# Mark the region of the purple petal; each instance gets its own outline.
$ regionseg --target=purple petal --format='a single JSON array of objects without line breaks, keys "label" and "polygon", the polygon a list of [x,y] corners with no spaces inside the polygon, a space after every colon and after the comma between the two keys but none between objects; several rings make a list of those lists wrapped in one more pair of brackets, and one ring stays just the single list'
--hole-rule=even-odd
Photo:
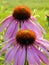
[{"label": "purple petal", "polygon": [[1,27],[0,25],[0,32],[2,32],[4,28],[9,26],[9,24],[13,21],[13,17],[11,16],[9,16],[3,20],[1,24],[0,22]]},{"label": "purple petal", "polygon": [[4,39],[8,39],[14,35],[15,33],[16,32],[17,32],[18,25],[16,21],[14,20],[9,26],[6,31],[4,37]]},{"label": "purple petal", "polygon": [[16,26],[13,34],[12,37],[15,37],[18,30],[18,23]]},{"label": "purple petal", "polygon": [[18,65],[24,65],[25,61],[25,47],[23,47],[22,50],[20,48],[20,53],[21,53],[18,58]]},{"label": "purple petal", "polygon": [[42,33],[40,29],[39,31],[39,29],[36,24],[35,24],[29,20],[26,22],[24,22],[25,25],[27,29],[29,29],[35,32],[37,34],[35,35],[39,35],[36,37],[40,36],[38,37],[42,37]]},{"label": "purple petal", "polygon": [[[5,51],[5,49],[6,51],[8,47],[13,43],[15,43],[15,39],[11,39],[7,41],[6,41],[3,43],[4,47],[2,48],[1,53]],[[5,44],[4,45],[4,43],[5,43]]]},{"label": "purple petal", "polygon": [[35,23],[44,34],[46,34],[45,30],[43,28],[37,21],[33,16],[31,16],[31,20]]},{"label": "purple petal", "polygon": [[49,62],[46,56],[39,50],[34,47],[33,47],[36,51],[36,52],[41,60],[46,64],[48,65],[49,63]]},{"label": "purple petal", "polygon": [[21,30],[25,30],[28,29],[24,23],[21,23]]},{"label": "purple petal", "polygon": [[12,65],[18,65],[18,60],[19,62],[18,58],[20,54],[20,48],[19,48],[16,53],[14,59],[14,64]]},{"label": "purple petal", "polygon": [[47,48],[49,51],[49,42],[47,40],[43,39],[38,39],[36,42],[41,44]]},{"label": "purple petal", "polygon": [[12,59],[12,57],[13,59],[15,55],[19,47],[19,46],[16,45],[10,53],[7,58],[8,64]]},{"label": "purple petal", "polygon": [[27,48],[27,60],[29,64],[34,65],[36,64],[34,63],[36,63],[31,51],[29,50],[31,49]]},{"label": "purple petal", "polygon": [[47,48],[40,43],[37,43],[36,41],[36,45],[40,47],[47,55],[48,56],[49,56],[49,52],[48,52]]},{"label": "purple petal", "polygon": [[13,50],[14,46],[13,46],[9,48],[6,53],[5,57],[5,61],[6,61],[11,51]]},{"label": "purple petal", "polygon": [[37,53],[36,54],[36,50],[32,47],[34,46],[32,46],[31,50],[35,60],[36,60],[37,64],[40,65],[40,59]]},{"label": "purple petal", "polygon": [[41,38],[39,38],[39,40],[45,43],[49,44],[49,41],[45,39]]},{"label": "purple petal", "polygon": [[21,30],[26,29],[28,29],[24,23],[27,21],[23,21],[25,22],[21,22]]}]

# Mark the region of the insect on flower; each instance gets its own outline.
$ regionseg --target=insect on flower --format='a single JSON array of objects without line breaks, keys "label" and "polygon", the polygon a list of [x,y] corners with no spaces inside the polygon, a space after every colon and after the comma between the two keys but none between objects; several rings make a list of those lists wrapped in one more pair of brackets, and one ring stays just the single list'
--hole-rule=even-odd
[{"label": "insect on flower", "polygon": [[[9,16],[4,19],[1,23],[0,26],[1,24],[0,28],[0,32],[2,32],[5,27],[6,29],[6,31],[4,35],[4,39],[6,40],[10,38],[15,35],[17,34],[15,33],[19,30],[18,29],[22,30],[20,29],[25,29],[29,30],[27,29],[34,31],[40,38],[44,32],[45,34],[45,31],[42,27],[32,15],[30,9],[28,7],[24,6],[16,6],[18,7],[14,8],[13,13]],[[36,31],[37,31],[37,32],[36,33]]]},{"label": "insect on flower", "polygon": [[[38,35],[36,35],[36,34],[34,31],[30,30],[20,30],[16,33],[16,37],[15,35],[12,39],[12,37],[8,39],[8,40],[3,43],[4,47],[2,48],[1,53],[2,53],[6,50],[7,51],[5,56],[5,63],[7,60],[7,63],[11,63],[10,62],[13,58],[13,65],[24,65],[26,60],[28,63],[28,65],[41,65],[41,62],[46,63],[44,64],[49,65],[49,59],[48,61],[49,54],[48,49],[49,51],[49,42],[45,39],[41,38],[40,39]],[[39,50],[38,46],[39,47],[44,51],[44,53],[40,50]],[[37,31],[36,30],[36,32],[37,32]],[[37,38],[37,36],[38,36],[38,37]],[[9,50],[7,50],[7,49],[8,49]]]}]

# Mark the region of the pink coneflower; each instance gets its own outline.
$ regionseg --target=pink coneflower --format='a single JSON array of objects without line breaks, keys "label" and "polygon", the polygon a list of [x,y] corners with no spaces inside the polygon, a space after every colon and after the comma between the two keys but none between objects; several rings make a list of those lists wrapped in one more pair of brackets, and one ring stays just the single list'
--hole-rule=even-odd
[{"label": "pink coneflower", "polygon": [[[24,28],[25,29],[29,29],[33,31],[38,35],[39,35],[40,38],[44,32],[45,33],[44,29],[42,27],[31,14],[30,9],[28,7],[24,6],[19,6],[15,8],[12,14],[13,15],[11,15],[4,19],[0,25],[1,25],[0,28],[0,32],[3,31],[3,30],[6,26],[6,31],[4,37],[4,39],[7,39],[14,35],[16,35],[16,33],[18,30],[19,29]],[[37,31],[37,32],[36,33],[36,31]]]},{"label": "pink coneflower", "polygon": [[[12,37],[14,38],[11,38],[3,43],[3,45],[6,45],[2,48],[1,53],[5,51],[6,50],[7,51],[5,56],[5,62],[10,63],[10,62],[13,58],[14,64],[12,65],[24,65],[27,60],[28,65],[41,65],[41,62],[46,63],[44,64],[49,65],[49,59],[48,61],[49,54],[48,49],[49,51],[49,42],[46,40],[42,38],[40,38],[38,37],[37,39],[38,34],[36,37],[36,34],[31,30],[19,30],[16,34],[16,36]],[[38,47],[40,47],[43,51],[39,50]],[[42,52],[44,51],[44,53]],[[8,49],[9,50],[7,50],[7,49]]]}]

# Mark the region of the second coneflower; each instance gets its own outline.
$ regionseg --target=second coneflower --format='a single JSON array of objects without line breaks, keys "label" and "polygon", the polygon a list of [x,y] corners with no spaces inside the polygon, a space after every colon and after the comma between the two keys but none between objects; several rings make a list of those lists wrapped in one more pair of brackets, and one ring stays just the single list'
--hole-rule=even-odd
[{"label": "second coneflower", "polygon": [[[15,33],[19,30],[17,29],[28,29],[34,31],[36,34],[37,35],[40,37],[42,36],[42,33],[45,33],[44,29],[42,27],[31,14],[30,9],[28,7],[24,6],[17,6],[14,10],[12,14],[3,20],[1,24],[0,25],[1,25],[0,28],[0,33],[6,26],[6,31],[4,37],[5,40],[15,35],[17,34]],[[19,27],[18,28],[18,26],[19,26]],[[37,31],[37,32],[36,33],[36,31]]]},{"label": "second coneflower", "polygon": [[[15,35],[14,37],[9,39],[3,43],[4,46],[0,52],[1,55],[5,50],[7,51],[5,56],[5,62],[10,63],[11,60],[13,60],[14,64],[12,65],[25,65],[26,60],[28,64],[29,65],[41,65],[41,61],[42,62],[47,65],[49,65],[49,59],[48,61],[49,54],[48,49],[49,51],[49,42],[46,40],[42,38],[37,37],[39,38],[36,37],[39,35],[34,34],[36,33],[31,30],[20,30],[16,33],[16,37]],[[44,51],[44,53],[40,50],[39,50],[38,46],[39,47]],[[36,30],[36,32],[37,32],[37,31]],[[7,49],[8,49],[9,50],[7,50]]]}]

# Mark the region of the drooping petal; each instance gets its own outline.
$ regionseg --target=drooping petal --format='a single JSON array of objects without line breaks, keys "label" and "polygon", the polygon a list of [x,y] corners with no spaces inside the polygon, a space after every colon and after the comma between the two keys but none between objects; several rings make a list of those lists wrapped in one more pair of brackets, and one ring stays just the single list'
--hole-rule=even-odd
[{"label": "drooping petal", "polygon": [[18,23],[16,26],[13,34],[12,37],[15,37],[18,30]]},{"label": "drooping petal", "polygon": [[36,35],[39,35],[36,37],[42,37],[42,33],[40,31],[34,23],[29,21],[25,21],[22,27],[23,28],[27,27],[25,28],[28,29],[29,29],[35,32]]},{"label": "drooping petal", "polygon": [[19,62],[18,58],[21,53],[20,52],[20,48],[19,48],[16,53],[14,59],[14,64],[12,65],[18,65],[18,60]]},{"label": "drooping petal", "polygon": [[3,20],[1,24],[0,22],[0,32],[2,32],[4,28],[9,26],[9,24],[13,21],[13,17],[11,16],[9,16]]},{"label": "drooping petal", "polygon": [[40,65],[40,59],[37,53],[36,52],[36,51],[33,47],[32,45],[31,50],[35,60],[37,63],[37,65]]},{"label": "drooping petal", "polygon": [[11,51],[13,50],[14,46],[13,46],[8,49],[7,50],[5,57],[5,61],[6,61]]},{"label": "drooping petal", "polygon": [[17,32],[18,25],[16,21],[14,20],[8,27],[5,33],[4,38],[4,39],[8,39],[14,35],[14,32]]},{"label": "drooping petal", "polygon": [[47,48],[49,51],[49,42],[47,40],[43,39],[37,39],[37,41],[36,42],[41,44]]},{"label": "drooping petal", "polygon": [[48,65],[49,65],[49,62],[46,56],[39,50],[34,47],[33,47],[36,51],[36,52],[41,60],[43,62]]},{"label": "drooping petal", "polygon": [[49,44],[49,41],[45,39],[41,38],[39,38],[39,40],[45,43]]},{"label": "drooping petal", "polygon": [[43,33],[46,34],[45,30],[43,28],[32,15],[31,18],[32,22],[34,22]]},{"label": "drooping petal", "polygon": [[14,57],[19,47],[20,46],[15,45],[17,46],[14,46],[13,50],[11,51],[7,58],[7,62],[9,63]]},{"label": "drooping petal", "polygon": [[31,49],[27,48],[27,60],[29,64],[34,65],[36,64],[34,63],[36,63],[31,51],[29,50]]},{"label": "drooping petal", "polygon": [[1,51],[1,55],[3,51],[7,50],[8,47],[13,43],[15,43],[15,39],[13,38],[7,41],[3,42],[3,46],[4,46]]},{"label": "drooping petal", "polygon": [[48,52],[47,48],[40,43],[36,42],[36,45],[40,47],[44,52],[44,54],[45,52],[47,56],[49,56],[49,52]]},{"label": "drooping petal", "polygon": [[22,21],[21,26],[21,30],[25,30],[28,29],[24,23]]},{"label": "drooping petal", "polygon": [[18,65],[24,65],[25,61],[25,51],[26,53],[25,48],[24,46],[21,51],[21,49],[20,48],[20,53],[21,53],[18,58]]}]

